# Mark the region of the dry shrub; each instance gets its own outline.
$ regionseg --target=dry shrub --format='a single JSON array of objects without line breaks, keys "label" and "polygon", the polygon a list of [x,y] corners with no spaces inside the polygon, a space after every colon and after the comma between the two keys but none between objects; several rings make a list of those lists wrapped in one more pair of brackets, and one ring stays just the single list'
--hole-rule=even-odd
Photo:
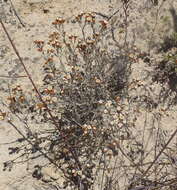
[{"label": "dry shrub", "polygon": [[[39,52],[41,52],[44,59],[43,68],[43,84],[39,90],[40,96],[36,97],[36,92],[32,90],[31,94],[26,94],[19,84],[11,90],[9,107],[12,113],[18,117],[26,115],[26,123],[30,121],[33,125],[26,124],[25,130],[21,130],[22,138],[16,139],[17,146],[9,148],[9,154],[17,154],[21,156],[4,163],[4,170],[11,169],[13,165],[21,159],[25,162],[44,157],[50,162],[46,165],[38,164],[34,166],[33,172],[32,176],[38,179],[44,180],[44,176],[42,172],[42,168],[53,164],[57,172],[62,172],[61,178],[65,178],[61,186],[66,187],[73,186],[82,189],[90,189],[93,185],[97,177],[98,167],[105,163],[100,160],[109,156],[113,157],[118,154],[119,140],[125,137],[129,129],[123,114],[121,112],[121,99],[126,82],[127,65],[130,61],[129,57],[125,55],[117,56],[118,52],[115,47],[113,52],[108,45],[106,38],[107,32],[111,27],[107,21],[100,18],[92,13],[82,13],[72,19],[73,27],[76,26],[80,29],[80,36],[73,34],[68,34],[65,30],[65,19],[59,18],[52,23],[55,27],[56,31],[49,35],[48,41],[37,40],[34,42]],[[14,127],[16,126],[10,121],[8,122]],[[47,124],[47,128],[41,128]]]}]

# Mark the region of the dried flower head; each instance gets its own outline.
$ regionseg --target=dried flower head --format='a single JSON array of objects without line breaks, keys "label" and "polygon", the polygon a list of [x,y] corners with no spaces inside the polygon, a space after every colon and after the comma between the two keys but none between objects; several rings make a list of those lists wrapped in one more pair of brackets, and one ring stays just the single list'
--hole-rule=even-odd
[{"label": "dried flower head", "polygon": [[82,13],[78,14],[75,18],[75,19],[77,22],[81,22],[82,18],[85,13]]},{"label": "dried flower head", "polygon": [[34,43],[38,46],[43,46],[44,45],[44,41],[40,40],[35,40]]},{"label": "dried flower head", "polygon": [[25,101],[25,97],[24,96],[20,96],[19,98],[19,102],[22,103],[26,102]]},{"label": "dried flower head", "polygon": [[112,101],[108,100],[105,106],[108,108],[112,105]]},{"label": "dried flower head", "polygon": [[99,104],[103,104],[104,102],[104,100],[99,100],[98,102]]},{"label": "dried flower head", "polygon": [[67,37],[70,38],[68,39],[75,43],[77,38],[79,37],[75,35],[71,35]]},{"label": "dried flower head", "polygon": [[58,99],[57,97],[52,97],[51,100],[53,103],[57,103]]},{"label": "dried flower head", "polygon": [[56,51],[53,49],[47,49],[47,53],[50,54],[54,53]]},{"label": "dried flower head", "polygon": [[90,14],[89,14],[85,16],[85,21],[86,23],[90,23],[94,24],[95,22],[95,16],[94,16]]},{"label": "dried flower head", "polygon": [[44,64],[48,64],[49,62],[49,64],[53,62],[53,58],[51,57],[50,56]]},{"label": "dried flower head", "polygon": [[52,43],[51,42],[52,47],[58,49],[58,48],[62,48],[62,44],[58,41],[57,40],[55,41]]},{"label": "dried flower head", "polygon": [[36,106],[37,109],[41,109],[40,110],[45,108],[47,106],[45,104],[41,103],[37,103]]},{"label": "dried flower head", "polygon": [[108,24],[108,21],[104,20],[100,20],[102,21],[99,21],[103,29],[106,29]]},{"label": "dried flower head", "polygon": [[95,77],[95,81],[97,84],[101,84],[101,80]]},{"label": "dried flower head", "polygon": [[62,25],[65,21],[65,19],[61,18],[56,19],[54,22],[51,23],[56,26],[57,25]]},{"label": "dried flower head", "polygon": [[54,95],[55,93],[55,91],[53,87],[51,86],[50,86],[44,90],[45,93],[49,95]]},{"label": "dried flower head", "polygon": [[87,45],[84,43],[80,44],[78,44],[77,47],[79,50],[79,51],[83,52],[86,51]]},{"label": "dried flower head", "polygon": [[57,32],[53,32],[53,33],[49,35],[49,39],[53,41],[56,40],[60,39],[59,38],[59,33]]},{"label": "dried flower head", "polygon": [[2,112],[1,110],[0,115],[0,120],[4,120],[7,115],[7,113],[6,112]]},{"label": "dried flower head", "polygon": [[96,40],[88,39],[87,38],[86,43],[89,45],[94,45],[95,41]]}]

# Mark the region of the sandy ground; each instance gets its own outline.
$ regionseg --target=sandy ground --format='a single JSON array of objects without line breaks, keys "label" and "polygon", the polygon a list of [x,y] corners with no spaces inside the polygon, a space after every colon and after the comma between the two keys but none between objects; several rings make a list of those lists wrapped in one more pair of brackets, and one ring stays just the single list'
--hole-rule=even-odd
[{"label": "sandy ground", "polygon": [[[42,71],[41,66],[42,59],[40,53],[37,52],[34,46],[33,41],[37,39],[45,40],[50,32],[54,30],[51,23],[56,17],[63,17],[67,19],[78,13],[88,11],[93,11],[110,15],[121,6],[120,0],[39,0],[12,0],[13,4],[25,27],[22,27],[14,13],[10,10],[11,4],[2,0],[2,2],[0,1],[1,10],[5,11],[5,15],[0,11],[0,16],[2,15],[6,26],[21,56],[24,60],[27,67],[37,85],[41,84]],[[129,37],[131,41],[134,31],[136,38],[136,46],[143,51],[149,50],[148,49],[147,41],[152,40],[153,42],[151,51],[154,52],[158,43],[162,41],[163,36],[173,31],[173,20],[169,11],[169,5],[166,1],[159,13],[159,20],[161,21],[156,24],[156,13],[159,6],[152,9],[152,4],[147,0],[134,0],[132,5],[131,20],[129,33]],[[4,145],[4,143],[9,143],[16,139],[19,135],[4,121],[0,121],[0,190],[36,190],[40,183],[31,177],[31,176],[26,170],[26,165],[20,165],[16,167],[10,172],[6,171],[2,172],[3,162],[9,158],[8,151],[8,145]],[[20,78],[10,78],[5,76],[25,75],[23,68],[19,65],[19,61],[14,53],[6,36],[1,27],[0,30],[0,99],[5,102],[8,95],[8,86],[11,87],[17,83],[29,90],[31,89],[31,85],[26,77]],[[169,132],[175,129],[177,125],[176,111],[177,107],[174,106],[168,111],[167,115],[163,114],[161,121],[161,127]],[[159,111],[164,105],[160,105],[153,113],[140,112],[137,118],[136,126],[142,126],[146,121],[147,131],[151,128],[152,125],[159,125],[158,121],[154,124],[152,120],[155,114],[159,115]],[[133,66],[132,79],[143,80],[144,82],[145,70],[150,69],[142,60]],[[154,100],[158,98],[159,86],[157,85],[150,85],[150,81],[146,81],[147,85],[147,88],[151,89],[151,95]],[[147,133],[143,141],[148,142],[148,132]],[[177,11],[177,2],[172,1],[174,6]],[[137,89],[136,94],[132,93],[132,97],[139,93]],[[155,32],[152,37],[151,33],[155,28]],[[154,57],[158,59],[159,54]],[[1,104],[1,108],[6,109]],[[47,13],[43,12],[47,9]],[[48,172],[53,176],[52,172]],[[115,20],[118,19],[115,15]],[[27,177],[23,180],[26,175]]]}]

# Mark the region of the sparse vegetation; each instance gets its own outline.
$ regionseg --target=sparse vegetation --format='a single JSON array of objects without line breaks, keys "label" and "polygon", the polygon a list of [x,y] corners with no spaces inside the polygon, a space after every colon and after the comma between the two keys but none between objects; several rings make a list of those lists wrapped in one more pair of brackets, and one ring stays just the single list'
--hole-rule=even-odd
[{"label": "sparse vegetation", "polygon": [[[176,86],[177,80],[177,46],[176,41],[177,43],[177,39],[176,32],[169,37],[165,38],[164,43],[162,46],[163,52],[164,50],[162,59],[159,63],[155,65],[155,70],[153,78],[153,81],[160,83],[165,86],[164,87],[163,90],[163,94],[162,99],[163,97],[165,101],[169,95],[170,96],[173,97],[169,104],[173,104],[172,105],[176,104],[177,96],[176,98],[177,84]],[[167,87],[166,85],[167,83]]]}]

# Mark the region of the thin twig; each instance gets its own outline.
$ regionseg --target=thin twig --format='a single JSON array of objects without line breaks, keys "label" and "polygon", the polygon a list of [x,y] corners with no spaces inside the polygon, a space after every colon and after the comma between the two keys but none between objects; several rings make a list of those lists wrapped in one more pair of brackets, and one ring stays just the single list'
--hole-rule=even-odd
[{"label": "thin twig", "polygon": [[108,21],[114,16],[118,13],[119,13],[119,12],[123,6],[123,5],[118,9],[114,12],[114,13],[109,16],[99,12],[93,12],[93,13],[102,17],[108,20]]},{"label": "thin twig", "polygon": [[10,36],[6,29],[6,28],[1,19],[0,18],[0,22],[4,31],[6,34],[15,52],[18,58],[26,73],[28,78],[30,81],[32,85],[40,100],[42,102],[50,116],[53,122],[57,129],[60,129],[51,112],[44,100],[43,100],[41,95],[36,86],[32,78],[25,65],[17,49]]},{"label": "thin twig", "polygon": [[172,140],[175,136],[177,133],[177,129],[176,129],[169,139],[165,145],[158,154],[154,160],[151,164],[143,174],[143,176],[146,176],[148,172],[154,164],[158,159],[163,152],[167,147]]},{"label": "thin twig", "polygon": [[14,12],[14,13],[18,19],[20,23],[23,27],[25,27],[24,23],[22,21],[17,13],[17,12],[11,0],[9,0],[12,8]]},{"label": "thin twig", "polygon": [[[21,136],[32,146],[34,146],[34,144],[26,137],[25,136],[16,126],[17,125],[13,124],[9,119],[8,122]],[[54,159],[52,159],[45,153],[39,149],[38,151],[46,158],[53,164],[58,168],[60,167],[52,160]]]},{"label": "thin twig", "polygon": [[[53,116],[50,109],[48,107],[46,103],[43,99],[33,80],[24,63],[18,51],[9,34],[6,29],[6,28],[1,19],[0,18],[0,22],[3,28],[3,29],[7,36],[17,56],[27,75],[27,76],[31,83],[41,102],[42,102],[46,109],[55,127],[60,131],[60,127]],[[75,151],[74,153],[70,147],[69,150],[73,157],[75,161],[78,166],[78,168],[82,169],[81,168],[81,166],[80,162],[75,154]],[[63,138],[64,135],[65,134],[61,134]],[[65,137],[64,140],[66,141]],[[67,146],[67,141],[66,144]]]}]

